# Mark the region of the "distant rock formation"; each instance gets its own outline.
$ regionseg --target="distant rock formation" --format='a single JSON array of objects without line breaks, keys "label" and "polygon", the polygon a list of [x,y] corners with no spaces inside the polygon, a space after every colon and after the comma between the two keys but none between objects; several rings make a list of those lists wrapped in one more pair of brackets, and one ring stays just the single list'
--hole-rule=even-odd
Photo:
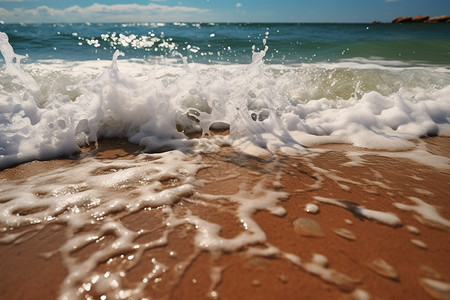
[{"label": "distant rock formation", "polygon": [[450,22],[450,16],[446,15],[439,16],[435,17],[431,17],[424,15],[420,15],[413,17],[409,16],[401,17],[394,18],[391,23],[437,23]]},{"label": "distant rock formation", "polygon": [[413,17],[412,16],[411,22],[415,23],[419,23],[426,22],[428,19],[429,21],[429,16],[425,15],[421,15]]},{"label": "distant rock formation", "polygon": [[393,19],[392,22],[393,23],[410,23],[412,21],[412,17],[408,16],[406,17],[398,17]]},{"label": "distant rock formation", "polygon": [[450,16],[446,15],[442,15],[442,16],[433,17],[428,19],[426,22],[434,23],[449,22],[450,22]]}]

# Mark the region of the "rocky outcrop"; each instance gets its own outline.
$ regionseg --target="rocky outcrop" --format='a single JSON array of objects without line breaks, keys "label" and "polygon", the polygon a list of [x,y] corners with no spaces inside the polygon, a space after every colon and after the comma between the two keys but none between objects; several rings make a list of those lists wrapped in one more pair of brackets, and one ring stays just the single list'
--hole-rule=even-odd
[{"label": "rocky outcrop", "polygon": [[428,19],[429,21],[429,16],[425,15],[421,15],[413,17],[412,16],[411,22],[415,23],[419,23],[426,22]]},{"label": "rocky outcrop", "polygon": [[446,22],[450,22],[450,16],[446,15],[442,15],[442,16],[433,17],[428,19],[426,22],[433,23],[439,23]]},{"label": "rocky outcrop", "polygon": [[439,16],[435,17],[431,17],[424,15],[420,15],[413,17],[409,16],[401,17],[394,18],[391,23],[437,23],[450,22],[450,16],[446,15]]},{"label": "rocky outcrop", "polygon": [[408,16],[406,17],[398,17],[393,19],[392,22],[393,23],[410,23],[412,21],[412,17]]}]

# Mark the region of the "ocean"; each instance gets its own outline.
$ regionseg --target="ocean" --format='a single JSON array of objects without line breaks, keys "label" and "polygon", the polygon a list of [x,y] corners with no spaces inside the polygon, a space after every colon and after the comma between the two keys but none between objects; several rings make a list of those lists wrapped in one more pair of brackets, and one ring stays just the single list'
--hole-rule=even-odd
[{"label": "ocean", "polygon": [[[448,190],[431,189],[419,184],[448,173],[410,170],[415,186],[399,184],[392,169],[365,162],[364,154],[355,150],[346,153],[347,163],[338,163],[326,150],[329,145],[345,144],[392,159],[406,158],[432,170],[448,170],[449,158],[424,150],[426,137],[449,137],[450,130],[450,24],[311,24],[179,23],[68,24],[0,24],[0,166],[3,176],[14,166],[30,167],[27,179],[0,177],[1,243],[19,244],[53,226],[61,226],[66,234],[59,248],[44,255],[48,258],[60,255],[67,274],[57,290],[59,299],[153,297],[151,291],[161,281],[169,286],[182,280],[184,267],[190,268],[203,253],[241,253],[284,260],[359,299],[368,299],[369,292],[354,287],[357,281],[327,266],[327,258],[318,254],[308,263],[296,252],[270,239],[254,217],[257,211],[267,211],[281,220],[292,211],[279,204],[300,194],[309,208],[305,213],[320,217],[319,210],[329,206],[348,210],[356,216],[355,221],[344,219],[347,225],[362,219],[396,228],[409,224],[410,231],[419,231],[410,221],[413,214],[448,231],[450,223],[423,200],[432,195],[448,195]],[[96,149],[104,143],[126,141],[143,150],[135,156],[96,158]],[[217,299],[225,268],[215,259],[206,289],[209,298]],[[179,246],[169,238],[183,228],[191,229],[186,249],[173,250]],[[154,216],[157,231],[121,220],[135,216],[143,222],[145,214]],[[239,224],[238,234],[223,237],[221,217]],[[384,196],[379,202],[360,200],[349,192],[361,187],[368,199]],[[239,187],[236,191],[203,192],[202,187],[218,183],[225,189]],[[141,272],[138,279],[125,279],[141,264],[150,264],[151,269]],[[369,172],[346,177],[340,166],[357,168]],[[50,169],[35,173],[32,168],[35,161],[47,161]],[[299,183],[285,185],[284,176],[292,176],[301,168]],[[146,257],[156,249],[163,249],[170,257]],[[91,245],[98,245],[91,256],[77,256]],[[199,207],[216,214],[210,218],[198,212]],[[327,191],[329,181],[335,184],[339,193]],[[60,158],[77,162],[59,167]],[[229,182],[241,178],[251,178],[251,183]],[[218,154],[217,165],[210,158]],[[171,295],[161,292],[156,298]],[[245,166],[247,171],[233,169]]]},{"label": "ocean", "polygon": [[372,60],[402,62],[412,66],[423,65],[449,65],[449,51],[448,24],[300,24],[218,23],[127,23],[117,24],[1,24],[0,30],[7,33],[17,53],[29,55],[28,63],[43,60],[59,59],[67,61],[110,60],[116,49],[125,53],[128,59],[150,60],[157,57],[173,58],[186,57],[189,63],[214,64],[220,63],[237,64],[248,64],[252,62],[253,46],[257,51],[264,50],[264,39],[269,47],[264,58],[265,64],[331,63],[356,58]]}]

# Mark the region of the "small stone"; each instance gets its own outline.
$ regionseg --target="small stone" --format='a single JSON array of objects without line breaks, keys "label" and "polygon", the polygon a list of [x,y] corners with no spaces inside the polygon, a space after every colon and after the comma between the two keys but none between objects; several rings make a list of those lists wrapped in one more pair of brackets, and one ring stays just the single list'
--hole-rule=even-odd
[{"label": "small stone", "polygon": [[419,235],[420,233],[420,231],[414,226],[409,225],[405,227],[409,230],[408,231],[416,235]]},{"label": "small stone", "polygon": [[261,282],[259,280],[255,279],[253,280],[252,281],[252,285],[256,286],[260,286],[261,284]]},{"label": "small stone", "polygon": [[346,224],[351,225],[353,225],[353,221],[349,219],[346,219],[344,220]]},{"label": "small stone", "polygon": [[355,289],[354,291],[348,294],[344,294],[341,298],[338,299],[342,300],[370,300],[371,298],[370,294],[366,291],[361,289]]},{"label": "small stone", "polygon": [[446,282],[436,280],[428,278],[422,278],[419,282],[422,287],[429,295],[435,299],[444,300],[449,300],[450,298],[450,284]]},{"label": "small stone", "polygon": [[354,235],[354,233],[347,229],[343,228],[338,228],[334,230],[335,233],[340,236],[346,239],[354,241],[358,238]]},{"label": "small stone", "polygon": [[298,218],[293,221],[293,226],[295,231],[305,236],[316,237],[324,237],[325,235],[323,230],[318,222],[312,219],[306,218]]},{"label": "small stone", "polygon": [[384,260],[382,259],[375,259],[375,260],[368,264],[368,266],[371,270],[380,275],[393,280],[398,280],[399,278],[397,273],[395,269]]},{"label": "small stone", "polygon": [[210,298],[213,299],[218,299],[219,296],[217,291],[211,291],[210,294]]},{"label": "small stone", "polygon": [[284,283],[287,283],[288,282],[288,278],[285,274],[281,273],[282,274],[278,274],[277,278],[280,282]]},{"label": "small stone", "polygon": [[314,253],[316,254],[313,255],[312,262],[318,265],[326,268],[327,267],[329,262],[327,257],[321,254]]},{"label": "small stone", "polygon": [[214,122],[210,125],[209,130],[210,131],[212,135],[228,135],[230,130],[230,126],[229,124],[224,122],[217,121],[215,122]]},{"label": "small stone", "polygon": [[314,204],[310,203],[308,203],[305,207],[305,211],[308,213],[312,214],[316,214],[320,211],[318,206]]},{"label": "small stone", "polygon": [[420,240],[415,239],[411,239],[411,242],[418,247],[424,249],[428,249],[427,245],[422,241]]}]

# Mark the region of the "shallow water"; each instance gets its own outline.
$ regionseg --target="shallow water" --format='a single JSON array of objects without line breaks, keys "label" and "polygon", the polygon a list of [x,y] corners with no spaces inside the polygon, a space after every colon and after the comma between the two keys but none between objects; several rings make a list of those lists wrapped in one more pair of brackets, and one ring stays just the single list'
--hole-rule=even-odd
[{"label": "shallow water", "polygon": [[[83,154],[84,159],[28,163],[14,169],[4,170],[1,179],[1,219],[3,247],[21,247],[37,237],[55,226],[64,235],[45,245],[50,249],[39,254],[49,259],[60,257],[67,274],[56,289],[60,299],[78,299],[83,297],[132,298],[150,297],[155,298],[175,297],[187,289],[200,278],[200,274],[209,274],[210,278],[199,282],[199,298],[227,295],[230,268],[235,260],[251,269],[276,271],[279,284],[297,284],[292,276],[313,276],[334,287],[335,293],[382,296],[379,280],[363,274],[374,272],[409,287],[415,294],[418,280],[430,276],[415,272],[408,276],[408,268],[415,269],[425,265],[445,275],[437,281],[445,283],[449,272],[441,269],[448,262],[439,252],[448,249],[449,211],[443,196],[448,195],[448,156],[439,170],[411,160],[387,157],[381,152],[361,151],[357,160],[351,152],[309,149],[309,153],[298,156],[275,155],[270,158],[243,155],[225,148],[218,154],[191,155],[176,150],[158,154],[140,154],[136,152],[117,157],[110,145],[107,150]],[[414,262],[407,263],[395,260],[396,247],[406,248]],[[339,261],[338,248],[355,262],[350,269]],[[272,285],[265,281],[252,281],[252,287]],[[313,203],[320,209],[314,213],[304,210]],[[242,273],[242,280],[250,280],[254,275]],[[209,257],[206,265],[199,264],[205,256]],[[287,269],[277,265],[285,263],[291,266]],[[399,170],[388,167],[395,162]],[[418,293],[427,293],[428,286]],[[247,287],[242,287],[243,291],[252,292]],[[274,265],[269,268],[268,257]]]}]

